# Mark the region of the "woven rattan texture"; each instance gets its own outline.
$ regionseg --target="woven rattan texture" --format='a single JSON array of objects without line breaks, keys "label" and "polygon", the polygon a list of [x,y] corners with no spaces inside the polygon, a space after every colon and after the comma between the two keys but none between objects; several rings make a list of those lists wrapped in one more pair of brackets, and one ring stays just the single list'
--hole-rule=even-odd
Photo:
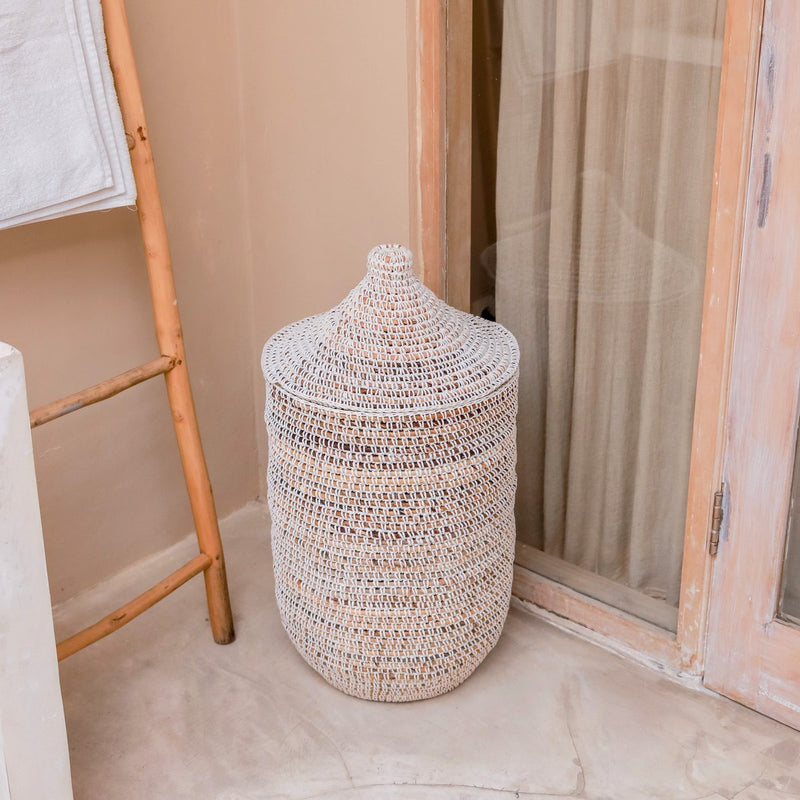
[{"label": "woven rattan texture", "polygon": [[326,680],[347,693],[373,700],[404,701],[432,697],[456,687],[472,672],[496,643],[507,615],[513,571],[518,348],[512,335],[500,326],[449,308],[418,282],[411,269],[411,253],[397,246],[380,246],[369,253],[367,276],[335,309],[284,328],[265,345],[263,360],[267,389],[266,418],[269,442],[268,488],[277,597],[283,624],[299,652]]}]

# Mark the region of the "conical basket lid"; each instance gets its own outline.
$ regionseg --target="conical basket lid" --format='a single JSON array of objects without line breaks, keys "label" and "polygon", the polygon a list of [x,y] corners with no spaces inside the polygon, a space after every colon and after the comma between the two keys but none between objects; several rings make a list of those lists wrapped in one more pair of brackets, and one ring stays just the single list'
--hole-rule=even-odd
[{"label": "conical basket lid", "polygon": [[261,361],[266,381],[301,399],[331,408],[369,413],[422,413],[466,404],[494,393],[518,374],[519,350],[513,335],[501,325],[457,310],[442,302],[418,280],[412,270],[412,252],[398,245],[380,245],[368,253],[366,277],[333,310],[299,321],[280,330],[266,343]]}]

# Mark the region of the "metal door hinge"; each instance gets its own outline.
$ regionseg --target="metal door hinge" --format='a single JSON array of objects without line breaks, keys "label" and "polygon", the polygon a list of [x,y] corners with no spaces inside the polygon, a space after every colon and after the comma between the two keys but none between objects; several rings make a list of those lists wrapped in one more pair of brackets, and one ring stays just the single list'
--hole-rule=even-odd
[{"label": "metal door hinge", "polygon": [[724,485],[723,483],[720,490],[714,493],[712,516],[711,521],[709,545],[709,553],[716,556],[718,549],[720,536],[720,532],[723,518],[723,507]]}]

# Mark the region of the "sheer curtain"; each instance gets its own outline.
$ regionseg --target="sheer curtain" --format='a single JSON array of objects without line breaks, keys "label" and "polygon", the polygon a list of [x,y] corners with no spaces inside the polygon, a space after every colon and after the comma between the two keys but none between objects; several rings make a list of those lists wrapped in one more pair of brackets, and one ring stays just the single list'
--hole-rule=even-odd
[{"label": "sheer curtain", "polygon": [[520,399],[517,525],[519,538],[551,554],[677,606],[678,599],[703,290],[721,52],[722,0],[505,0],[497,178],[497,318],[517,335],[522,351]]}]

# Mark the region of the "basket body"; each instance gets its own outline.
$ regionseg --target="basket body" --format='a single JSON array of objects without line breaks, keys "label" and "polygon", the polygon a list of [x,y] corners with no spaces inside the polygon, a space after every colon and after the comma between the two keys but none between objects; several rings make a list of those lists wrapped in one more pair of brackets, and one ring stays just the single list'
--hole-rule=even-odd
[{"label": "basket body", "polygon": [[[431,697],[452,689],[469,676],[496,643],[507,615],[513,574],[518,350],[511,334],[499,326],[450,309],[421,286],[411,272],[409,251],[387,246],[371,251],[367,278],[335,310],[279,331],[264,348],[264,370],[267,381],[266,421],[269,440],[268,487],[277,600],[283,624],[300,654],[330,683],[349,694],[372,700],[405,701]],[[386,276],[387,258],[402,268]]]}]

